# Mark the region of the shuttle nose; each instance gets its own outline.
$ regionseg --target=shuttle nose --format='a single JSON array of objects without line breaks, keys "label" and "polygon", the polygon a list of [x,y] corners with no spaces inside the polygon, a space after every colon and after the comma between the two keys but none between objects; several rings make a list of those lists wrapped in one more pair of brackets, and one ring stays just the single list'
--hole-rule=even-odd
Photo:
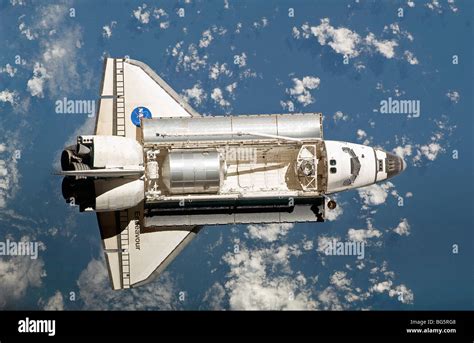
[{"label": "shuttle nose", "polygon": [[404,171],[407,167],[407,165],[405,161],[403,161],[405,160],[401,158],[402,166],[402,171]]},{"label": "shuttle nose", "polygon": [[399,174],[406,169],[406,162],[400,157],[390,153],[386,153],[386,166],[387,178],[390,178]]}]

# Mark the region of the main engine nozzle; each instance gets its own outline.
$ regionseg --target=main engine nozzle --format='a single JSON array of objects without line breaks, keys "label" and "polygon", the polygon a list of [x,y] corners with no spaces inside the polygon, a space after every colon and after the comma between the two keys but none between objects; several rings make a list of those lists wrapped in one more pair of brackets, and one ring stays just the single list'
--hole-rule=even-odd
[{"label": "main engine nozzle", "polygon": [[90,154],[91,150],[83,144],[76,144],[78,145],[68,147],[62,152],[61,157],[61,167],[63,171],[86,170],[91,169],[89,165],[90,158]]}]

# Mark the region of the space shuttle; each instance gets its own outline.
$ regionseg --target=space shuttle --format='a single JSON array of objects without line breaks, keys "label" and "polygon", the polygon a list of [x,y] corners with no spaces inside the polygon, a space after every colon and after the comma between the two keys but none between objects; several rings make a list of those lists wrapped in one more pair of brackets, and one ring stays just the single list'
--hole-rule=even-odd
[{"label": "space shuttle", "polygon": [[224,116],[201,116],[146,64],[132,59],[106,58],[104,66],[94,135],[78,135],[76,144],[65,148],[61,155],[62,193],[67,203],[78,206],[79,211],[92,211],[96,213],[112,288],[116,290],[140,286],[149,282],[161,273],[204,226],[220,225],[307,222],[323,222],[327,211],[333,211],[337,205],[331,197],[334,193],[365,186],[396,176],[406,168],[406,163],[399,157],[379,149],[363,145],[323,139],[323,118],[321,113],[271,114]]}]

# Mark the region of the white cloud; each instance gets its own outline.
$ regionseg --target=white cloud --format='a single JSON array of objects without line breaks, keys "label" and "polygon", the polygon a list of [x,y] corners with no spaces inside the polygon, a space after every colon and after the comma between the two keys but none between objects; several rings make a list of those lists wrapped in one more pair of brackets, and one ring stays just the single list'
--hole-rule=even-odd
[{"label": "white cloud", "polygon": [[294,108],[294,103],[290,100],[286,101],[280,101],[280,104],[284,110],[289,110],[287,111],[293,112],[295,107]]},{"label": "white cloud", "polygon": [[401,284],[392,289],[389,290],[389,296],[392,297],[397,297],[402,303],[407,304],[413,304],[414,300],[414,295],[412,291],[406,286],[403,284]]},{"label": "white cloud", "polygon": [[367,133],[363,130],[362,129],[358,129],[357,132],[357,138],[358,140],[362,140],[367,137]]},{"label": "white cloud", "polygon": [[227,64],[225,63],[220,64],[219,62],[215,62],[209,69],[209,78],[215,80],[222,75],[228,76],[232,76],[232,72],[228,69]]},{"label": "white cloud", "polygon": [[440,154],[447,150],[442,146],[444,139],[445,135],[451,135],[456,127],[455,125],[453,126],[448,125],[447,121],[439,120],[435,120],[435,122],[439,130],[439,131],[433,133],[431,137],[429,142],[425,144],[416,144],[414,149],[416,149],[416,153],[412,159],[413,165],[416,166],[422,166],[424,161],[433,161],[437,159]]},{"label": "white cloud", "polygon": [[184,94],[183,95],[184,100],[187,102],[191,101],[197,106],[201,105],[203,101],[207,98],[207,95],[203,89],[200,83],[198,83],[193,86],[194,87],[189,89],[183,90]]},{"label": "white cloud", "polygon": [[343,121],[347,121],[349,117],[341,111],[337,111],[333,116],[333,120],[336,122],[341,120]]},{"label": "white cloud", "polygon": [[297,27],[293,27],[292,30],[292,35],[295,39],[299,39],[301,34],[300,33],[300,32]]},{"label": "white cloud", "polygon": [[57,29],[67,16],[69,10],[68,6],[61,4],[54,4],[40,7],[37,7],[37,12],[35,17],[36,21],[32,22],[29,26],[25,23],[26,15],[23,15],[18,18],[20,33],[24,35],[29,40],[34,40],[41,36],[53,36],[58,33]]},{"label": "white cloud", "polygon": [[16,5],[22,6],[26,5],[26,1],[24,0],[10,0],[11,5],[14,6],[18,6]]},{"label": "white cloud", "polygon": [[33,76],[27,83],[27,88],[31,95],[31,96],[35,96],[40,98],[44,98],[44,85],[45,81],[49,78],[49,76],[46,70],[42,64],[36,62],[34,66],[33,72]]},{"label": "white cloud", "polygon": [[321,303],[321,309],[324,310],[343,310],[344,308],[343,304],[341,304],[341,302],[336,291],[333,287],[328,287],[318,294],[318,299]]},{"label": "white cloud", "polygon": [[391,32],[395,35],[397,35],[401,33],[400,27],[399,27],[398,23],[393,23],[388,26],[386,25],[384,26],[384,30],[385,32],[391,30]]},{"label": "white cloud", "polygon": [[222,107],[226,107],[230,106],[230,102],[224,99],[223,96],[222,90],[219,88],[214,88],[212,91],[211,95],[211,99],[213,99],[215,103]]},{"label": "white cloud", "polygon": [[363,201],[366,206],[370,206],[379,205],[385,203],[389,190],[395,186],[390,182],[386,182],[380,185],[376,184],[357,189],[359,196]]},{"label": "white cloud", "polygon": [[419,63],[418,59],[413,55],[413,53],[407,50],[404,53],[404,55],[405,59],[410,63],[408,64],[414,65],[418,65]]},{"label": "white cloud", "polygon": [[144,4],[141,6],[137,6],[139,7],[135,10],[133,12],[132,16],[140,22],[138,23],[144,24],[148,24],[150,20],[150,12],[151,11],[147,10],[147,6],[148,5]]},{"label": "white cloud", "polygon": [[458,9],[454,4],[454,0],[448,0],[447,2],[449,5],[450,10],[455,13],[459,10]]},{"label": "white cloud", "polygon": [[407,219],[405,218],[403,218],[401,222],[398,225],[393,231],[399,235],[401,236],[406,235],[407,237],[410,233],[410,226]]},{"label": "white cloud", "polygon": [[[301,31],[295,27],[292,28],[292,34],[295,39],[308,39],[311,37],[315,37],[320,45],[324,46],[327,45],[333,49],[336,53],[352,58],[358,57],[362,52],[376,52],[388,59],[396,58],[395,48],[399,45],[397,39],[390,39],[390,40],[378,38],[370,32],[364,37],[353,31],[344,27],[335,27],[331,25],[329,18],[323,18],[318,26],[311,26],[308,24],[301,25]],[[402,37],[412,41],[414,40],[413,36],[407,31],[402,31],[397,23],[384,27],[384,32],[390,32],[398,38]],[[415,64],[419,61],[412,54],[404,56],[410,64]],[[356,66],[359,70],[366,67],[358,63]]]},{"label": "white cloud", "polygon": [[170,24],[168,19],[169,17],[168,13],[164,10],[160,8],[155,8],[153,9],[145,3],[133,10],[131,16],[137,20],[140,25],[136,29],[142,30],[146,30],[146,25],[150,24],[153,19],[159,24],[160,29],[168,29]]},{"label": "white cloud", "polygon": [[233,94],[235,90],[237,87],[237,82],[234,82],[230,84],[225,87],[226,91],[230,94]]},{"label": "white cloud", "polygon": [[255,21],[253,24],[253,26],[255,29],[259,29],[267,27],[269,24],[269,22],[267,18],[266,17],[262,17],[259,21]]},{"label": "white cloud", "polygon": [[242,27],[242,23],[240,22],[236,24],[236,28],[234,32],[237,34],[239,34],[241,31]]},{"label": "white cloud", "polygon": [[384,27],[384,32],[390,32],[394,35],[398,37],[404,37],[408,39],[408,40],[412,42],[414,39],[413,35],[409,32],[405,30],[401,30],[399,24],[397,23],[393,23],[388,26],[386,24]]},{"label": "white cloud", "polygon": [[390,297],[396,297],[403,303],[408,304],[412,304],[414,299],[414,295],[412,291],[402,284],[392,288],[393,284],[392,280],[386,280],[375,284],[372,286],[371,291],[378,293],[382,293],[387,292]]},{"label": "white cloud", "polygon": [[88,80],[86,78],[87,74],[80,75],[78,71],[78,59],[79,61],[78,51],[82,46],[81,39],[82,36],[80,28],[77,26],[65,29],[56,39],[47,40],[42,42],[43,51],[42,60],[42,64],[47,71],[48,79],[48,89],[51,95],[55,95],[74,92],[78,91],[87,85]]},{"label": "white cloud", "polygon": [[107,39],[109,39],[112,35],[112,29],[116,26],[117,22],[115,21],[110,21],[112,22],[108,25],[103,26],[102,36]]},{"label": "white cloud", "polygon": [[248,236],[253,239],[257,239],[266,242],[273,242],[277,240],[282,236],[286,236],[288,234],[289,230],[293,228],[294,224],[283,223],[281,224],[274,224],[252,225],[248,225]]},{"label": "white cloud", "polygon": [[34,40],[38,37],[38,33],[34,32],[34,30],[26,24],[23,20],[25,17],[25,15],[21,15],[18,19],[20,23],[19,24],[18,28],[21,34],[25,36],[28,40]]},{"label": "white cloud", "polygon": [[86,269],[82,271],[77,282],[85,310],[142,310],[157,309],[170,310],[178,308],[178,291],[175,286],[174,282],[166,272],[160,276],[157,280],[138,288],[125,291],[115,291],[111,289],[108,273],[103,258],[99,260],[94,259],[90,261]]},{"label": "white cloud", "polygon": [[[308,280],[300,273],[293,273],[289,267],[289,261],[290,257],[298,254],[297,250],[287,245],[265,249],[250,250],[244,247],[236,254],[229,252],[222,258],[230,268],[227,281],[224,286],[229,297],[230,310],[296,310],[313,309],[317,308],[317,302],[311,298],[311,289],[306,286]],[[286,275],[276,276],[272,275],[272,270],[278,270]]]},{"label": "white cloud", "polygon": [[394,93],[396,97],[399,97],[405,94],[405,91],[401,90],[398,86],[396,88],[395,86]]},{"label": "white cloud", "polygon": [[112,30],[110,26],[109,25],[105,25],[104,27],[103,25],[103,30],[102,35],[103,37],[108,39],[109,38],[112,36]]},{"label": "white cloud", "polygon": [[10,141],[8,145],[4,144],[0,144],[1,148],[0,149],[0,210],[6,207],[8,199],[10,199],[14,197],[19,188],[19,184],[20,174],[17,167],[17,160],[14,156],[15,150],[20,148],[20,145],[14,141]]},{"label": "white cloud", "polygon": [[388,59],[394,58],[395,54],[394,48],[399,45],[396,41],[392,40],[378,40],[376,39],[374,34],[373,33],[369,33],[365,39],[366,43],[370,46],[374,46],[379,53],[380,53]]},{"label": "white cloud", "polygon": [[225,288],[220,284],[221,283],[215,282],[211,288],[207,290],[204,296],[203,301],[209,309],[214,310],[223,310],[224,308],[224,304],[223,304],[226,294]]},{"label": "white cloud", "polygon": [[354,64],[355,69],[359,72],[361,72],[366,69],[366,67],[363,63],[362,61],[356,61]]},{"label": "white cloud", "polygon": [[371,290],[377,292],[377,293],[381,293],[389,291],[393,283],[391,280],[386,280],[373,285]]},{"label": "white cloud", "polygon": [[446,95],[453,103],[458,103],[460,99],[460,96],[459,92],[452,90],[451,90],[447,92]]},{"label": "white cloud", "polygon": [[164,19],[169,17],[169,16],[166,11],[160,8],[155,8],[153,12],[153,17],[157,19]]},{"label": "white cloud", "polygon": [[[372,309],[371,301],[367,301],[380,294],[387,294],[388,296],[405,304],[409,304],[413,303],[414,296],[412,291],[402,284],[397,285],[395,281],[395,272],[389,269],[386,261],[378,262],[367,254],[373,254],[373,249],[366,250],[366,258],[362,261],[356,260],[352,263],[341,262],[345,269],[335,267],[331,264],[327,285],[323,285],[322,277],[318,278],[316,286],[320,285],[327,288],[313,292],[319,302],[318,309],[327,310],[337,310],[352,309],[367,310]],[[374,228],[370,220],[367,220],[367,229],[360,230],[350,229],[347,234],[346,241],[353,240],[371,245],[371,247],[381,246],[382,240],[375,241],[373,240],[382,237],[382,231]],[[318,251],[320,255],[320,261],[324,267],[327,262],[327,258],[324,252],[329,242],[334,240],[341,241],[339,237],[332,237],[321,235],[318,238]]]},{"label": "white cloud", "polygon": [[7,63],[5,66],[6,67],[0,67],[0,73],[7,73],[10,77],[14,77],[17,71],[17,68],[16,68],[11,65]]},{"label": "white cloud", "polygon": [[303,250],[308,251],[313,249],[314,247],[314,242],[311,240],[304,240],[302,246]]},{"label": "white cloud", "polygon": [[348,279],[347,273],[344,271],[336,271],[335,273],[330,276],[330,283],[339,289],[348,290],[351,285],[352,281],[349,277]]},{"label": "white cloud", "polygon": [[92,76],[91,72],[79,73],[78,69],[79,64],[84,64],[83,59],[78,56],[78,52],[82,45],[82,28],[73,21],[64,22],[69,18],[69,6],[62,4],[39,7],[36,14],[32,27],[39,41],[39,47],[37,60],[34,64],[33,71],[33,77],[27,82],[27,88],[32,96],[45,97],[45,86],[47,86],[49,91],[49,96],[63,96],[69,93],[76,92],[88,86]]},{"label": "white cloud", "polygon": [[443,13],[442,12],[441,6],[438,0],[432,0],[431,3],[426,3],[425,6],[430,9],[430,10],[435,11],[439,13]]},{"label": "white cloud", "polygon": [[379,230],[375,229],[370,221],[367,222],[369,228],[365,229],[349,229],[347,235],[349,240],[360,242],[367,242],[368,239],[381,237],[383,235],[382,234]]},{"label": "white cloud", "polygon": [[43,29],[50,33],[52,32],[49,30],[54,30],[67,18],[69,18],[69,11],[70,7],[62,4],[54,4],[39,8],[41,17],[39,21],[37,22],[35,26],[41,29]]},{"label": "white cloud", "polygon": [[226,34],[227,33],[227,29],[225,27],[221,26],[218,26],[214,25],[210,28],[211,30],[211,31],[219,36],[222,36]]},{"label": "white cloud", "polygon": [[322,235],[318,237],[318,246],[317,251],[321,253],[325,253],[325,251],[329,244],[332,244],[332,241],[336,240],[339,241],[339,237]]},{"label": "white cloud", "polygon": [[421,145],[417,151],[417,155],[414,158],[415,161],[419,161],[423,155],[427,160],[434,161],[437,157],[439,153],[443,150],[440,144],[436,142],[433,142],[426,145]]},{"label": "white cloud", "polygon": [[182,70],[185,71],[196,71],[202,68],[206,67],[207,63],[208,56],[206,55],[200,56],[197,48],[195,44],[189,44],[186,51],[183,47],[184,42],[180,41],[169,51],[168,49],[168,53],[177,60],[176,65],[176,71],[178,72]]},{"label": "white cloud", "polygon": [[213,39],[213,37],[210,30],[208,29],[202,33],[202,37],[199,42],[199,47],[202,48],[206,48],[209,46]]},{"label": "white cloud", "polygon": [[43,61],[48,62],[63,58],[66,54],[66,50],[64,46],[60,44],[53,42],[50,42],[46,43],[47,47],[44,52],[43,55]]},{"label": "white cloud", "polygon": [[4,102],[4,103],[8,102],[13,106],[15,106],[17,103],[18,97],[18,93],[15,91],[11,91],[7,89],[6,89],[0,92],[0,102]]},{"label": "white cloud", "polygon": [[[257,77],[257,73],[253,71],[249,68],[248,68],[240,72],[239,73],[239,78],[240,80],[249,78],[253,78]],[[262,77],[261,74],[260,77]]]},{"label": "white cloud", "polygon": [[404,146],[397,146],[397,147],[393,149],[393,151],[395,154],[403,159],[405,159],[405,157],[413,155],[412,154],[412,145],[410,144],[408,144]]},{"label": "white cloud", "polygon": [[291,89],[287,89],[287,94],[288,93],[297,101],[304,106],[306,106],[314,102],[314,98],[312,96],[310,91],[318,88],[320,84],[320,79],[316,77],[310,76],[306,76],[302,78],[304,79],[292,78],[294,85]]},{"label": "white cloud", "polygon": [[357,50],[357,46],[360,42],[360,36],[356,33],[344,27],[337,28],[337,29],[330,25],[329,18],[325,18],[321,20],[321,24],[317,26],[309,28],[309,27],[304,25],[302,28],[308,34],[308,29],[318,40],[319,44],[324,45],[328,44],[336,53],[342,54],[351,57],[355,57],[359,55],[359,51]]},{"label": "white cloud", "polygon": [[[439,0],[431,0],[431,2],[430,3],[426,3],[425,6],[432,11],[438,13],[438,14],[442,14],[444,9],[446,9],[440,2]],[[455,4],[453,0],[447,0],[446,3],[451,11],[455,13],[459,10],[458,9]]]},{"label": "white cloud", "polygon": [[44,310],[49,311],[63,311],[64,309],[64,299],[62,294],[60,291],[56,291],[55,295],[48,299],[46,303],[43,308]]},{"label": "white cloud", "polygon": [[44,267],[44,263],[42,259],[31,259],[27,256],[20,256],[7,259],[3,257],[0,260],[0,278],[1,282],[0,287],[0,308],[9,309],[15,309],[15,302],[25,296],[27,289],[31,287],[40,287],[42,284],[42,279],[45,275]]}]

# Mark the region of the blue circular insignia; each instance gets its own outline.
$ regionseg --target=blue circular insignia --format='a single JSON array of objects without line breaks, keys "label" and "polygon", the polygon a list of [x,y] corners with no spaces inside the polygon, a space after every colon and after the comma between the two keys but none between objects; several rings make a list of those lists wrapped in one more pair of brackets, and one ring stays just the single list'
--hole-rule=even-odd
[{"label": "blue circular insignia", "polygon": [[134,125],[138,127],[140,127],[140,118],[152,119],[152,115],[149,109],[145,107],[141,106],[134,109],[131,114],[131,119]]}]

